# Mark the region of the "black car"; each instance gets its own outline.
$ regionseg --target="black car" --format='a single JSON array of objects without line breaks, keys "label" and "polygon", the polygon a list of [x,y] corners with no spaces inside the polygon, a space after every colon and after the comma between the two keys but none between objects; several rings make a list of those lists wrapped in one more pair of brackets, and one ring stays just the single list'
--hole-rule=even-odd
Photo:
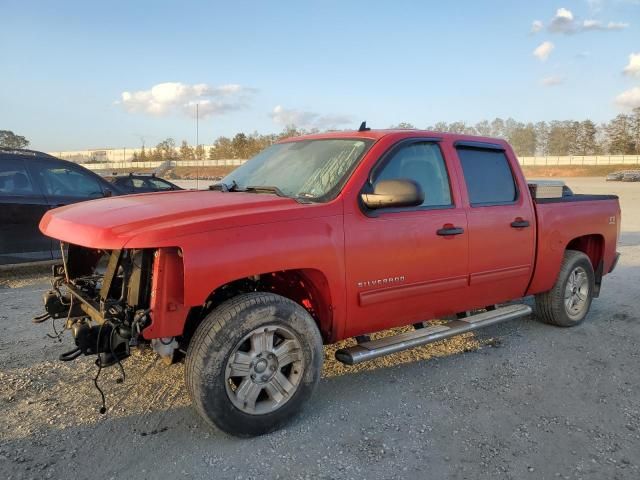
[{"label": "black car", "polygon": [[114,172],[114,175],[105,177],[106,180],[117,186],[126,193],[144,193],[177,190],[182,190],[182,188],[153,174],[132,173],[119,175]]},{"label": "black car", "polygon": [[4,265],[51,260],[60,257],[59,244],[41,234],[38,227],[41,218],[47,210],[76,202],[122,194],[121,189],[111,184],[98,175],[79,165],[37,151],[0,148],[0,265]]}]

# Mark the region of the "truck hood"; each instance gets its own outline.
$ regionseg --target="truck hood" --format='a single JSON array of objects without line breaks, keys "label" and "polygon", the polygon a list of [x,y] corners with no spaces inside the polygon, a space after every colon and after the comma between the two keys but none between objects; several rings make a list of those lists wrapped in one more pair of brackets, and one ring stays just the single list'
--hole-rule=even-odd
[{"label": "truck hood", "polygon": [[179,246],[177,238],[187,235],[221,229],[296,218],[320,206],[319,204],[300,204],[294,200],[269,194],[209,191],[177,191],[115,197],[83,202],[51,210],[44,215],[40,223],[40,229],[45,235],[66,242],[87,247],[105,249],[158,247],[171,245]]}]

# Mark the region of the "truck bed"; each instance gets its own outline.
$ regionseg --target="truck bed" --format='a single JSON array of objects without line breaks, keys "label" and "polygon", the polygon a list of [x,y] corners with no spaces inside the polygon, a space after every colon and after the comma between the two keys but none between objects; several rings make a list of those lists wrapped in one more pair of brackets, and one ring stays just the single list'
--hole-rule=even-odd
[{"label": "truck bed", "polygon": [[533,294],[548,291],[554,284],[561,265],[565,249],[576,249],[584,251],[589,255],[596,275],[609,273],[615,264],[617,240],[620,226],[620,207],[617,195],[574,194],[567,196],[534,200],[535,212],[537,221],[536,244],[536,267],[527,294]]},{"label": "truck bed", "polygon": [[559,203],[582,202],[587,201],[610,200],[618,200],[618,196],[614,195],[580,194],[574,194],[555,198],[543,198],[533,200],[537,204]]}]

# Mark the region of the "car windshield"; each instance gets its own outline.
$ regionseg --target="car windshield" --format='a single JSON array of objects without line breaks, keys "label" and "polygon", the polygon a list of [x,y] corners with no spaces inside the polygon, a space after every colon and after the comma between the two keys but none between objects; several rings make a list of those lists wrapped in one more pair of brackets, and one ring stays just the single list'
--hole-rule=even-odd
[{"label": "car windshield", "polygon": [[280,194],[297,198],[324,200],[336,195],[371,143],[369,140],[353,139],[320,139],[289,142],[276,144],[266,149],[222,179],[221,184],[235,191],[240,191],[254,187],[273,190]]}]

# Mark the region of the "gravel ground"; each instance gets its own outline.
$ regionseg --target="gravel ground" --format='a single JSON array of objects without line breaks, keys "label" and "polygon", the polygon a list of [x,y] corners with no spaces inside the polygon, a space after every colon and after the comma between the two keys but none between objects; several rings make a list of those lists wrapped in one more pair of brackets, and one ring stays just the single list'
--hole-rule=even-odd
[{"label": "gravel ground", "polygon": [[332,359],[336,346],[328,346],[323,380],[305,412],[283,430],[256,439],[238,440],[207,427],[191,408],[184,388],[182,363],[167,367],[148,351],[138,352],[125,363],[127,379],[117,384],[120,374],[116,369],[104,370],[100,381],[107,395],[108,414],[99,415],[99,397],[91,381],[97,370],[88,357],[69,364],[56,361],[57,355],[71,347],[67,335],[59,342],[46,336],[49,326],[31,324],[30,318],[40,312],[40,292],[46,288],[46,270],[0,271],[0,478],[119,478],[142,479],[185,478],[373,478],[640,479],[640,328],[638,302],[640,279],[640,184],[606,184],[599,179],[566,179],[575,192],[619,193],[623,206],[622,260],[616,271],[607,278],[586,322],[575,329],[553,328],[530,318],[492,327],[479,333],[381,359],[357,368],[343,366]]}]

